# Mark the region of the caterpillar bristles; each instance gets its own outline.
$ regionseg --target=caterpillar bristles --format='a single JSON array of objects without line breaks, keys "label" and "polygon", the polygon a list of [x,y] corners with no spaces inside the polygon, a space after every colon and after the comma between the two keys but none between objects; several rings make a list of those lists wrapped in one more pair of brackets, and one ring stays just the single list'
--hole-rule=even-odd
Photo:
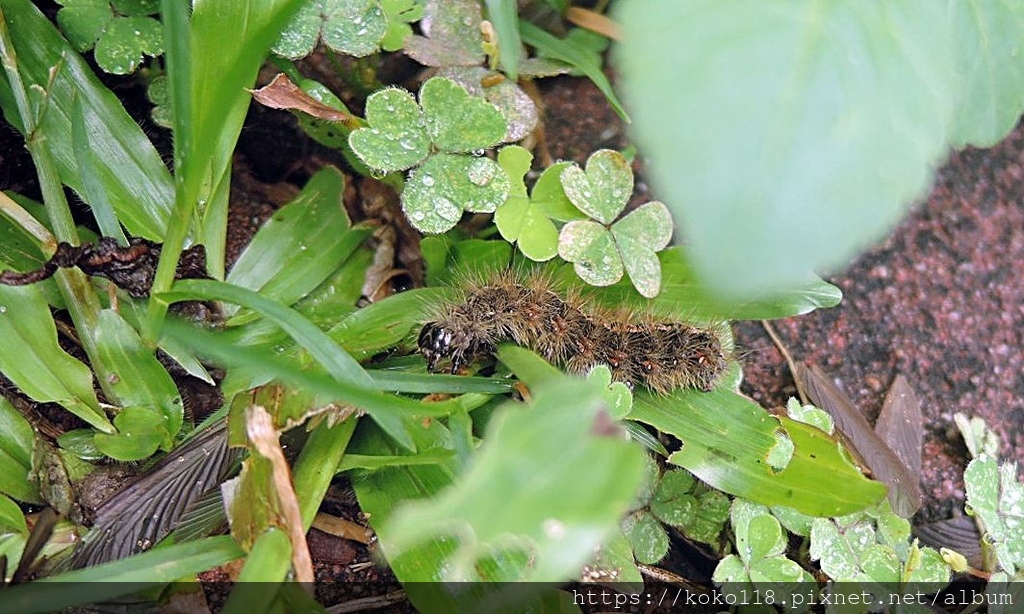
[{"label": "caterpillar bristles", "polygon": [[700,327],[633,310],[601,308],[572,290],[562,291],[549,276],[510,270],[483,278],[469,279],[461,284],[462,294],[452,302],[437,309],[435,318],[422,328],[417,342],[431,372],[447,360],[452,374],[479,358],[493,354],[498,343],[511,342],[531,349],[546,359],[570,372],[585,374],[596,365],[605,364],[611,369],[613,380],[665,394],[679,388],[693,388],[705,391],[712,390],[727,366],[722,329],[716,326]]}]

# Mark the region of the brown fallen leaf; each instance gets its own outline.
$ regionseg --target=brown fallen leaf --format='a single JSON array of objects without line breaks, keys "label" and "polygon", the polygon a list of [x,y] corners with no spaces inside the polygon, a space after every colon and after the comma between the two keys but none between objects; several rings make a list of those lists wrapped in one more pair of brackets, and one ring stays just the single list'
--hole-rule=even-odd
[{"label": "brown fallen leaf", "polygon": [[295,110],[320,119],[337,122],[343,122],[353,120],[353,116],[346,112],[336,109],[317,100],[308,94],[291,81],[286,75],[280,72],[267,86],[254,90],[250,90],[254,98],[260,103],[267,107],[276,109]]},{"label": "brown fallen leaf", "polygon": [[830,414],[838,428],[856,449],[872,472],[875,478],[889,486],[888,498],[894,512],[904,518],[910,518],[922,505],[922,493],[919,483],[919,474],[912,471],[876,432],[854,405],[818,365],[798,365],[797,374],[813,403]]},{"label": "brown fallen leaf", "polygon": [[912,388],[902,375],[897,375],[888,391],[874,429],[913,474],[920,476],[922,467],[923,429],[923,419],[920,404]]}]

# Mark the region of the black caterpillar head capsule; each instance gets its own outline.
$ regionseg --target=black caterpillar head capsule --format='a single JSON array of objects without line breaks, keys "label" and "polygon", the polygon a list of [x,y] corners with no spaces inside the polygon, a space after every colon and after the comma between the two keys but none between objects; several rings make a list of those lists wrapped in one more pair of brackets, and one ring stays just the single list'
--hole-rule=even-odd
[{"label": "black caterpillar head capsule", "polygon": [[418,347],[420,352],[426,360],[429,371],[434,371],[438,362],[449,355],[453,336],[451,332],[436,322],[430,322],[423,326],[418,338]]}]

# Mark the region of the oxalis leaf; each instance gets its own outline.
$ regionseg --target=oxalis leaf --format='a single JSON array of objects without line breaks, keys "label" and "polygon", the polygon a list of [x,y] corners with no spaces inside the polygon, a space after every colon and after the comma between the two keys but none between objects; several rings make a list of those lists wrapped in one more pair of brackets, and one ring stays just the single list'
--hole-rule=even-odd
[{"label": "oxalis leaf", "polygon": [[302,6],[283,30],[279,39],[271,48],[274,53],[292,59],[298,59],[310,54],[316,46],[317,41],[322,39],[325,45],[338,52],[358,57],[370,55],[378,50],[382,39],[388,31],[388,16],[378,0],[315,0]]},{"label": "oxalis leaf", "polygon": [[595,435],[594,422],[602,409],[601,392],[596,385],[560,377],[548,386],[538,386],[531,407],[507,406],[493,417],[484,444],[469,470],[454,485],[431,500],[412,503],[394,513],[380,532],[385,553],[390,558],[433,538],[451,535],[457,542],[445,568],[448,580],[473,579],[477,560],[505,552],[526,554],[519,579],[530,581],[559,581],[574,576],[604,539],[615,533],[619,517],[626,511],[640,487],[644,464],[639,448],[622,439]]},{"label": "oxalis leaf", "polygon": [[371,127],[354,130],[349,137],[349,143],[353,151],[370,167],[384,171],[405,170],[421,162],[429,153],[430,141],[420,107],[409,93],[396,88],[389,88],[371,94],[366,101],[366,118]]},{"label": "oxalis leaf", "polygon": [[498,154],[498,163],[507,173],[511,181],[511,195],[495,212],[494,222],[504,239],[517,245],[520,251],[533,261],[541,262],[549,260],[557,254],[559,232],[553,220],[557,219],[564,220],[584,217],[572,205],[566,196],[559,180],[560,173],[571,164],[567,162],[556,163],[545,170],[534,186],[532,193],[528,196],[524,178],[531,167],[533,156],[528,150],[515,144],[501,149]]},{"label": "oxalis leaf", "polygon": [[661,269],[656,252],[667,246],[672,234],[672,218],[664,204],[654,201],[641,206],[622,219],[613,224],[628,202],[633,190],[633,173],[627,161],[620,153],[610,150],[600,150],[589,157],[585,170],[573,165],[565,168],[559,177],[565,194],[574,206],[594,220],[569,221],[560,231],[557,253],[566,261],[574,263],[577,274],[591,285],[608,287],[621,279],[624,269],[641,295],[651,298],[660,293]]},{"label": "oxalis leaf", "polygon": [[461,217],[464,210],[474,212],[493,212],[508,196],[509,180],[504,170],[489,158],[444,153],[433,155],[411,174],[402,195],[402,206],[413,225],[422,232],[441,233],[453,228]]},{"label": "oxalis leaf", "polygon": [[964,478],[966,487],[968,510],[971,515],[981,519],[984,526],[984,541],[991,545],[1000,567],[1010,575],[1024,567],[1024,484],[1017,480],[1016,464],[1010,463],[999,466],[993,457],[984,454],[968,463]]},{"label": "oxalis leaf", "polygon": [[[634,139],[650,159],[649,178],[685,226],[699,272],[722,293],[749,296],[793,286],[814,270],[843,265],[852,254],[883,234],[928,186],[934,166],[945,156],[954,99],[952,44],[947,4],[920,0],[892,3],[858,2],[734,2],[657,0],[649,2],[616,3],[624,39],[616,58],[624,92],[634,118]],[[654,59],[672,57],[671,68]]]},{"label": "oxalis leaf", "polygon": [[609,228],[593,221],[571,221],[564,226],[559,236],[558,254],[568,262],[574,263],[574,269],[582,279],[595,286],[605,286],[614,284],[622,278],[623,268],[627,272],[633,285],[641,295],[651,299],[659,294],[661,282],[661,266],[656,252],[666,247],[671,239],[672,229],[671,217],[665,205],[657,200],[641,206]]}]

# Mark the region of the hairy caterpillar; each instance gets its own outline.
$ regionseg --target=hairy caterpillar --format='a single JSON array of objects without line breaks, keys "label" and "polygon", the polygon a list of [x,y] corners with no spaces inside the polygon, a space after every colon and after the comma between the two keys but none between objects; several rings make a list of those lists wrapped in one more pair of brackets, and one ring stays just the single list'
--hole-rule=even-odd
[{"label": "hairy caterpillar", "polygon": [[431,372],[443,361],[450,361],[453,374],[476,358],[493,354],[498,343],[510,342],[532,349],[548,360],[574,373],[587,373],[594,365],[609,365],[614,380],[633,386],[642,386],[658,393],[668,393],[678,388],[694,388],[709,392],[714,386],[727,366],[720,330],[714,327],[702,328],[633,311],[602,309],[590,303],[577,293],[560,294],[548,278],[505,273],[485,280],[467,284],[461,300],[439,311],[435,319],[424,326],[419,334],[418,346]]}]

